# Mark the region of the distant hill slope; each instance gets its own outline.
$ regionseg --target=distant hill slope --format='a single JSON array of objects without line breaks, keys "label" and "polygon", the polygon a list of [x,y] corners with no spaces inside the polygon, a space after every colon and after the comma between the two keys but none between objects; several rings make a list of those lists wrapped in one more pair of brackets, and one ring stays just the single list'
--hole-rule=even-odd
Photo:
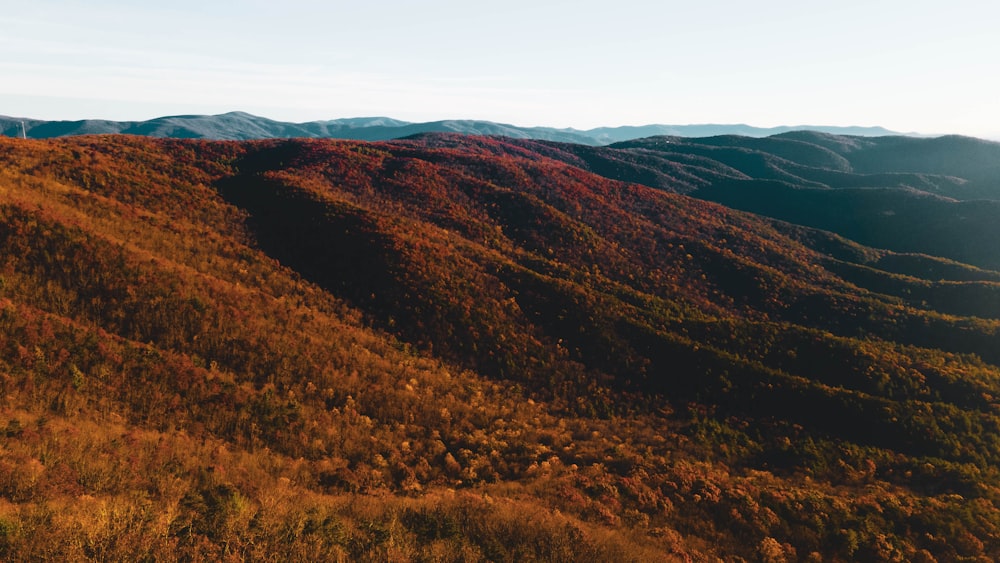
[{"label": "distant hill slope", "polygon": [[[770,201],[784,197],[785,180],[754,179],[754,175],[801,179],[805,169],[856,175],[841,138],[803,147],[785,140],[714,139],[685,145],[669,138],[610,149],[451,134],[427,134],[390,142],[286,140],[220,142],[112,136],[0,141],[0,560],[706,561],[948,561],[1000,559],[1000,272],[939,256],[872,248],[824,231],[771,219],[668,191],[673,177],[686,179],[676,189],[719,190],[734,182]],[[599,165],[605,174],[650,172],[665,188],[615,180],[586,169]],[[805,193],[849,197],[855,188],[811,187]],[[919,198],[963,208],[968,205],[921,193]]]},{"label": "distant hill slope", "polygon": [[281,122],[241,112],[233,112],[219,115],[195,115],[162,117],[146,121],[119,122],[103,120],[61,121],[44,121],[0,116],[0,134],[11,137],[20,136],[23,121],[28,137],[39,139],[88,134],[130,134],[157,137],[226,140],[243,140],[277,138],[337,138],[375,141],[399,138],[421,133],[455,133],[477,135],[494,135],[514,138],[537,139],[589,145],[602,145],[656,135],[701,136],[728,134],[762,136],[802,129],[853,135],[887,135],[893,133],[880,127],[837,127],[811,126],[760,128],[743,125],[661,125],[604,127],[588,130],[562,129],[546,127],[524,127],[479,120],[450,120],[421,123],[412,123],[384,117],[341,119],[300,123]]},{"label": "distant hill slope", "polygon": [[686,194],[791,222],[832,231],[869,246],[936,255],[989,268],[1000,268],[1000,252],[992,242],[1000,238],[1000,223],[996,212],[1000,199],[1000,143],[959,136],[932,138],[842,136],[802,130],[759,139],[731,135],[700,138],[670,136],[650,137],[599,147],[519,140],[513,143],[612,179],[639,183],[659,189]]}]

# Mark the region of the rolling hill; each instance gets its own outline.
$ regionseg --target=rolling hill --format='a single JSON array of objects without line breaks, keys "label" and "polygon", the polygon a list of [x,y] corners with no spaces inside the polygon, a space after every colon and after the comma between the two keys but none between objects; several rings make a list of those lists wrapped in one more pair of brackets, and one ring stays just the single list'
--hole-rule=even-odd
[{"label": "rolling hill", "polygon": [[656,137],[597,147],[534,141],[511,140],[516,144],[611,179],[639,183],[663,190],[684,194],[798,224],[835,232],[862,244],[902,252],[929,254],[986,268],[1000,268],[1000,254],[991,243],[1000,233],[996,216],[1000,190],[1000,143],[958,136],[923,139],[904,137],[853,137],[801,131],[760,138],[725,136],[702,138]]},{"label": "rolling hill", "polygon": [[218,115],[188,115],[161,117],[146,121],[130,121],[120,122],[104,120],[50,121],[0,116],[0,135],[19,138],[22,134],[22,122],[29,138],[39,139],[88,134],[127,134],[157,137],[222,140],[247,140],[277,138],[332,138],[375,141],[395,139],[422,133],[451,133],[501,136],[513,138],[534,139],[589,145],[602,145],[657,135],[702,136],[725,134],[763,136],[804,129],[851,135],[888,135],[893,133],[880,127],[839,127],[813,126],[761,128],[744,125],[655,125],[594,128],[590,130],[544,127],[525,127],[480,120],[448,120],[420,123],[407,122],[385,117],[351,118],[301,123],[281,122],[243,112],[232,112]]},{"label": "rolling hill", "polygon": [[[852,209],[834,197],[927,202],[905,217],[938,218],[950,237],[960,216],[984,224],[994,207],[956,197],[971,181],[987,182],[988,165],[970,156],[982,177],[937,163],[925,170],[889,141],[817,135],[808,143],[797,133],[760,140],[655,138],[609,147],[426,133],[390,142],[294,139],[240,142],[89,136],[44,141],[0,139],[0,425],[0,555],[7,559],[587,561],[758,560],[974,560],[1000,557],[1000,274],[993,266],[997,251],[982,243],[964,260],[952,247],[900,249],[866,245],[811,226],[820,208]],[[784,201],[801,224],[763,217],[701,199],[733,192],[751,201]],[[900,164],[877,167],[864,151],[877,149]],[[879,190],[858,190],[856,182],[899,180]],[[799,202],[786,189],[829,198]]]}]

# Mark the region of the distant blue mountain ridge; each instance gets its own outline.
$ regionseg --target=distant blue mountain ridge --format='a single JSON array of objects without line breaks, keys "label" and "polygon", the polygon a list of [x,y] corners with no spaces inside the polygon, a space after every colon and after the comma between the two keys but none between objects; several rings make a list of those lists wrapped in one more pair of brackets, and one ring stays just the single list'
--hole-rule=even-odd
[{"label": "distant blue mountain ridge", "polygon": [[37,139],[90,134],[127,134],[157,137],[223,140],[244,140],[278,138],[335,138],[373,141],[395,139],[417,134],[437,132],[501,136],[520,139],[531,139],[599,146],[653,136],[706,137],[722,135],[738,135],[750,137],[764,137],[792,131],[808,130],[833,134],[870,137],[901,134],[881,127],[788,126],[764,128],[740,124],[658,125],[603,127],[586,130],[544,127],[525,127],[480,120],[450,120],[416,123],[385,117],[361,117],[299,123],[282,122],[242,112],[231,112],[217,115],[186,115],[161,117],[145,121],[118,121],[102,120],[54,121],[0,116],[0,134],[11,137],[21,136],[23,131],[27,137]]}]

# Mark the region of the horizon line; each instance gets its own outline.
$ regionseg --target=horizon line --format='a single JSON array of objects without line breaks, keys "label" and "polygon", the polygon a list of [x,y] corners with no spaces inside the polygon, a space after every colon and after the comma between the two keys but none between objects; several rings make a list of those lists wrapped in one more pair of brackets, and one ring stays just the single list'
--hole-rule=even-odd
[{"label": "horizon line", "polygon": [[652,121],[635,124],[624,123],[612,125],[608,124],[585,128],[574,126],[538,125],[525,125],[509,121],[469,117],[453,117],[415,121],[397,118],[389,115],[358,115],[329,118],[311,119],[302,121],[278,119],[257,113],[237,109],[216,113],[184,113],[156,115],[146,119],[118,119],[95,116],[90,117],[49,119],[28,116],[0,115],[0,118],[41,122],[65,122],[104,121],[116,123],[136,123],[175,118],[189,118],[220,117],[230,115],[241,115],[283,123],[297,124],[326,123],[348,120],[375,119],[384,119],[396,121],[405,124],[421,124],[451,122],[479,122],[523,128],[553,129],[557,130],[587,132],[599,129],[619,128],[664,127],[694,127],[707,126],[740,127],[765,130],[772,129],[796,129],[820,127],[842,129],[881,129],[891,133],[906,135],[930,135],[915,131],[904,132],[893,130],[881,125],[862,125],[858,124],[844,125],[813,123],[770,125],[757,125],[746,122],[701,121],[697,122],[660,122]]},{"label": "horizon line", "polygon": [[838,130],[863,129],[868,130],[879,130],[884,133],[874,136],[899,136],[929,138],[949,136],[960,136],[996,142],[1000,142],[1000,132],[994,134],[978,135],[965,133],[943,132],[928,133],[914,130],[902,131],[891,129],[881,125],[839,125],[808,123],[792,125],[756,125],[745,122],[648,122],[637,124],[600,125],[595,127],[583,128],[572,126],[563,127],[552,125],[521,125],[513,122],[469,117],[433,119],[418,121],[405,120],[387,115],[359,115],[324,119],[294,120],[283,120],[243,110],[236,109],[215,113],[183,113],[158,115],[145,119],[117,119],[97,117],[48,119],[33,117],[9,115],[0,115],[0,119],[40,123],[68,123],[94,121],[100,121],[112,123],[143,123],[166,119],[189,119],[222,117],[230,115],[241,115],[283,124],[302,125],[321,123],[331,123],[355,120],[371,120],[384,119],[398,122],[402,126],[454,122],[474,122],[525,129],[538,129],[564,132],[589,133],[603,129],[638,129],[646,127],[717,127],[744,128],[762,131],[777,131],[773,134],[793,131],[831,129]]}]

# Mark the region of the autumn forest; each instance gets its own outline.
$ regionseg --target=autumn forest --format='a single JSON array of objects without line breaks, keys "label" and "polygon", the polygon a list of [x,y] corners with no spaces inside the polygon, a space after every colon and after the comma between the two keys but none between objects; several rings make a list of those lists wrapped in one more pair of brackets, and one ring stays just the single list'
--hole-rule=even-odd
[{"label": "autumn forest", "polygon": [[431,133],[383,143],[308,139],[227,142],[106,135],[44,140],[0,139],[0,559],[83,561],[985,561],[1000,558],[1000,231],[1000,145],[968,139],[865,138],[798,132],[760,139],[654,137],[604,147]]}]

